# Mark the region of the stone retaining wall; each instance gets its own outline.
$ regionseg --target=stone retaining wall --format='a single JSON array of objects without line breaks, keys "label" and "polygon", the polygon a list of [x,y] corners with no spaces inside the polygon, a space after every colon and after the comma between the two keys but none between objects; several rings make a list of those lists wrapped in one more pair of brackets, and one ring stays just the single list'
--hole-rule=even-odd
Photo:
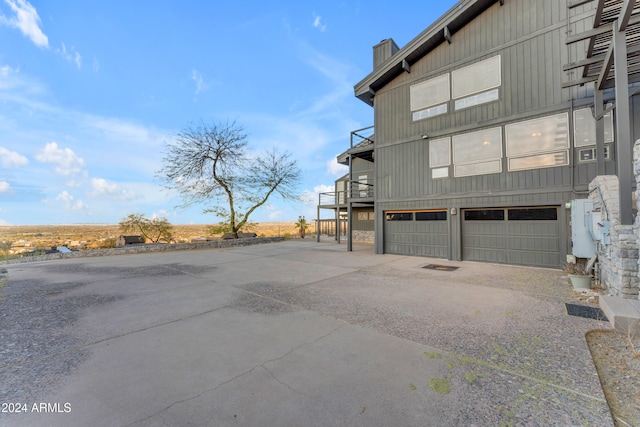
[{"label": "stone retaining wall", "polygon": [[373,231],[353,230],[352,234],[352,238],[354,242],[373,243],[375,243],[375,232]]},{"label": "stone retaining wall", "polygon": [[[610,222],[610,240],[608,244],[597,242],[596,248],[600,270],[600,282],[611,295],[632,299],[638,299],[640,285],[639,260],[640,235],[637,217],[632,225],[621,225],[619,217],[619,184],[617,176],[598,176],[589,184],[590,198],[594,203],[594,210],[601,212],[602,220]],[[634,164],[635,178],[640,189],[640,140],[634,145]],[[636,196],[640,195],[637,189]],[[636,203],[640,198],[636,197]]]},{"label": "stone retaining wall", "polygon": [[620,296],[627,298],[637,298],[640,280],[638,276],[638,238],[635,227],[631,225],[621,225],[619,218],[619,191],[618,178],[614,176],[598,176],[590,183],[590,197],[594,202],[594,209],[601,212],[602,220],[610,222],[610,240],[608,244],[597,242],[596,248],[600,270],[600,282],[608,290],[611,295]]},{"label": "stone retaining wall", "polygon": [[0,264],[10,264],[73,258],[86,257],[94,257],[120,255],[168,251],[222,248],[230,247],[245,246],[283,241],[284,237],[265,237],[263,238],[251,238],[224,240],[207,241],[190,243],[168,244],[159,243],[157,244],[147,244],[131,245],[108,249],[102,249],[78,251],[67,253],[57,253],[38,256],[30,256],[3,261],[0,261]]}]

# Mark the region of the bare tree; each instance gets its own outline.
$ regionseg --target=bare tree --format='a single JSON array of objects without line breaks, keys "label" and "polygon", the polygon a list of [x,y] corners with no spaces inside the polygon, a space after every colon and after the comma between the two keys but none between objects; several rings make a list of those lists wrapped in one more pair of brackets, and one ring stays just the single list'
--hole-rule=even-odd
[{"label": "bare tree", "polygon": [[121,232],[126,233],[132,230],[138,231],[145,239],[155,243],[162,241],[169,242],[172,237],[172,226],[166,218],[157,218],[149,219],[143,214],[130,214],[118,223]]},{"label": "bare tree", "polygon": [[167,144],[167,151],[163,160],[163,167],[159,173],[167,188],[177,191],[183,200],[185,206],[203,203],[213,204],[204,213],[211,212],[224,219],[229,227],[229,231],[235,235],[246,225],[251,214],[266,202],[274,193],[286,200],[299,198],[295,190],[300,179],[301,171],[289,152],[280,152],[275,148],[259,154],[247,155],[247,137],[242,126],[232,122],[208,124],[202,121],[197,124],[191,125],[177,135],[176,140]]}]

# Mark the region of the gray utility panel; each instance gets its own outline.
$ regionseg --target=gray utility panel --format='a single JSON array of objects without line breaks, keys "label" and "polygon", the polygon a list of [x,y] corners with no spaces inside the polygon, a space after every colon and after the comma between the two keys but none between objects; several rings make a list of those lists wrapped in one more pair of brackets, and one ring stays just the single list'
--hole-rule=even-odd
[{"label": "gray utility panel", "polygon": [[473,209],[462,209],[462,260],[490,262],[558,268],[561,264],[560,249],[560,227],[558,211],[558,206],[548,207]]}]

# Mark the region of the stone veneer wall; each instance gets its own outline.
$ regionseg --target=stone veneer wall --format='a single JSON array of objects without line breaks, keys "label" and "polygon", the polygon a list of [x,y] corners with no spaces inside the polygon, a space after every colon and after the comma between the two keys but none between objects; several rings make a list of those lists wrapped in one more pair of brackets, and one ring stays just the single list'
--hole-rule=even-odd
[{"label": "stone veneer wall", "polygon": [[[601,212],[602,220],[610,221],[610,244],[597,243],[596,248],[600,270],[600,282],[611,295],[632,299],[638,299],[640,283],[639,270],[639,259],[640,236],[637,217],[634,225],[621,225],[619,217],[619,185],[617,176],[598,176],[591,182],[589,187],[590,193],[589,197],[594,203],[594,210]],[[636,181],[640,183],[640,141],[637,141],[634,148],[634,166]]]},{"label": "stone veneer wall", "polygon": [[352,235],[353,241],[356,242],[371,243],[375,243],[375,232],[373,231],[353,230]]},{"label": "stone veneer wall", "polygon": [[72,258],[87,257],[93,257],[119,255],[182,250],[204,249],[221,248],[251,245],[283,241],[284,237],[266,237],[264,238],[245,238],[237,239],[208,241],[188,243],[170,244],[140,244],[108,249],[102,249],[78,251],[67,253],[59,253],[36,256],[29,256],[0,262],[0,264],[11,264]]}]

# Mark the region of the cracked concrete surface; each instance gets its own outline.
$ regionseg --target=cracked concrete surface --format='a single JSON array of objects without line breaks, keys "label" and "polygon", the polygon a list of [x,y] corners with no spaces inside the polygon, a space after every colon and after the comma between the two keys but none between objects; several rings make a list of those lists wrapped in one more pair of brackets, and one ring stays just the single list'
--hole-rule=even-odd
[{"label": "cracked concrete surface", "polygon": [[[27,301],[64,301],[59,306],[74,313],[65,322],[63,314],[45,310],[34,336],[56,338],[56,345],[44,347],[48,353],[18,357],[29,344],[15,336],[21,329],[0,316],[0,330],[12,335],[18,348],[1,348],[0,378],[6,379],[3,397],[9,401],[70,403],[71,413],[0,413],[0,426],[57,426],[304,426],[613,425],[584,338],[585,331],[606,326],[596,321],[567,316],[562,305],[573,297],[558,271],[436,260],[461,267],[455,272],[427,271],[420,267],[435,260],[374,254],[368,246],[347,254],[344,244],[292,241],[252,247],[67,260],[8,266],[9,278],[3,290],[0,313],[20,313]],[[83,355],[74,363],[60,364],[78,351]],[[104,303],[83,305],[88,294]]]}]

